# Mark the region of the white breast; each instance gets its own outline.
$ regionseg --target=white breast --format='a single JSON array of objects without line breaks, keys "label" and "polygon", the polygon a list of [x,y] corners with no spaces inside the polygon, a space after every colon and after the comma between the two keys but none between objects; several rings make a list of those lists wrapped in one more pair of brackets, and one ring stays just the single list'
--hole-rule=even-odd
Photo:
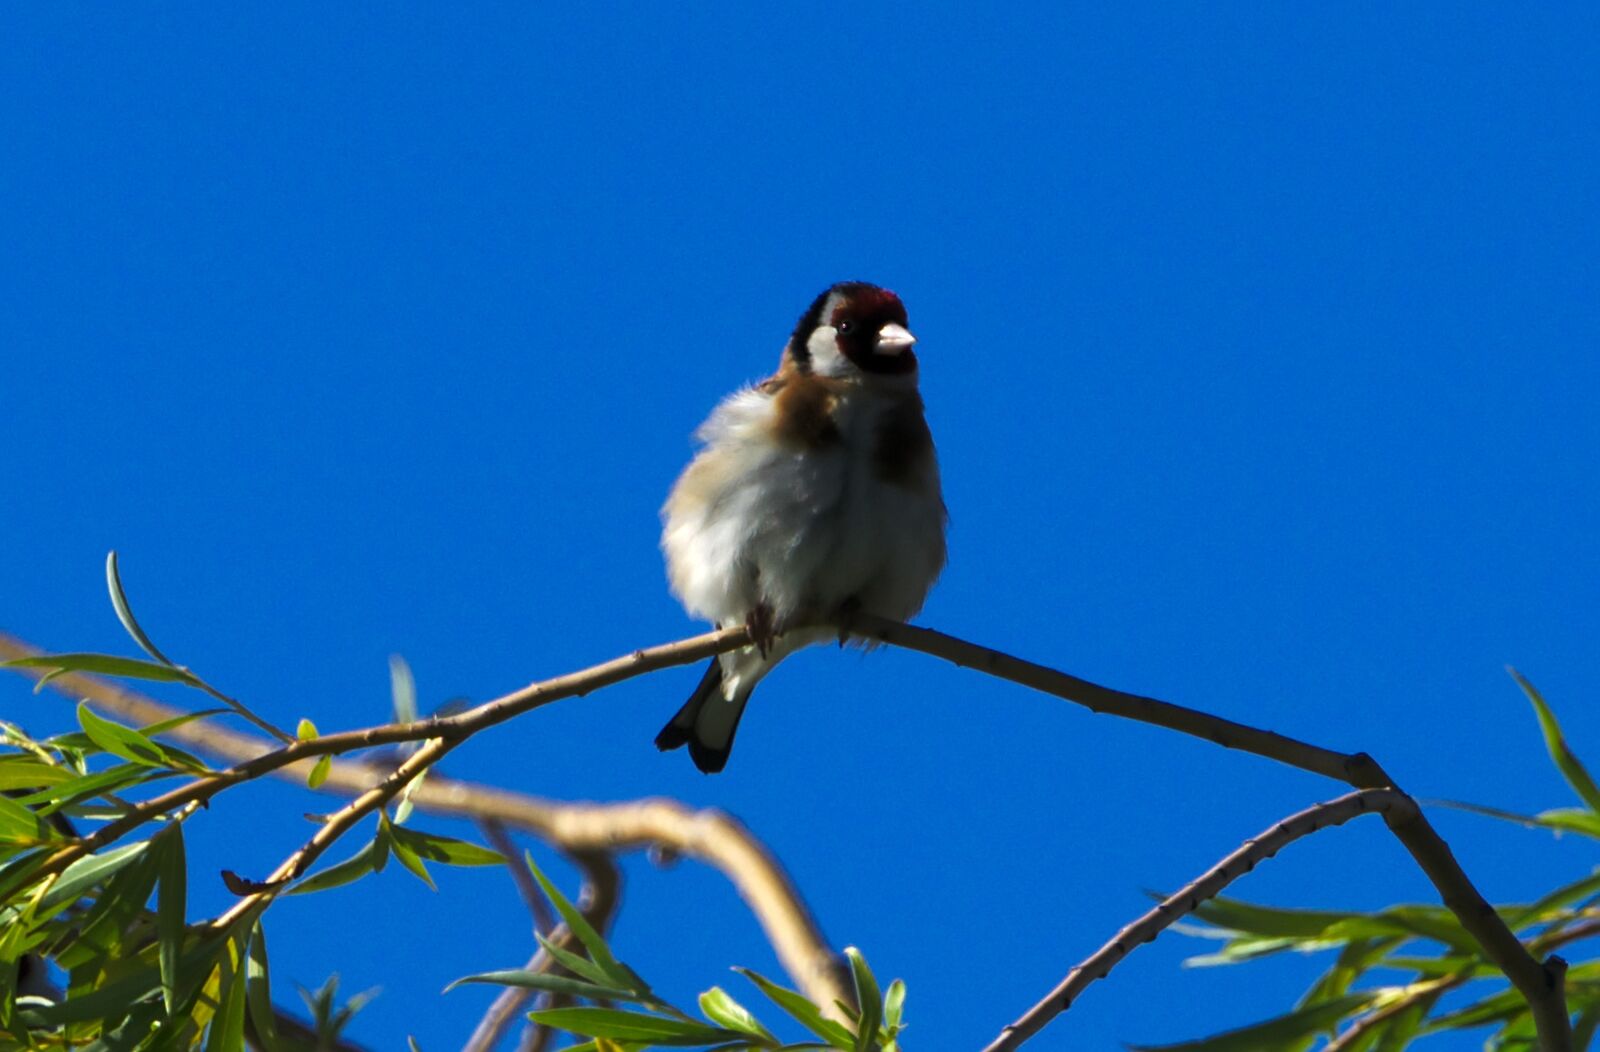
[{"label": "white breast", "polygon": [[895,403],[866,389],[850,393],[835,415],[842,441],[799,453],[771,441],[772,396],[752,389],[734,394],[719,407],[699,433],[706,447],[680,480],[666,506],[663,544],[674,589],[692,613],[721,624],[741,622],[758,601],[769,603],[779,622],[832,615],[848,598],[858,597],[865,611],[902,620],[917,612],[944,562],[943,513],[936,468],[912,488],[880,479],[871,455],[883,414]]}]

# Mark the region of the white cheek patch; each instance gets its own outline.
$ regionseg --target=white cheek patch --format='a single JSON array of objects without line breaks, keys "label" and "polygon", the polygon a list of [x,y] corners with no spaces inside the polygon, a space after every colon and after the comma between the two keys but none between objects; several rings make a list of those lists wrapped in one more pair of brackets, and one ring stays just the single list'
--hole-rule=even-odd
[{"label": "white cheek patch", "polygon": [[819,375],[833,377],[841,376],[856,367],[839,352],[836,341],[837,335],[835,327],[824,325],[814,330],[807,342],[807,347],[811,360],[813,372]]}]

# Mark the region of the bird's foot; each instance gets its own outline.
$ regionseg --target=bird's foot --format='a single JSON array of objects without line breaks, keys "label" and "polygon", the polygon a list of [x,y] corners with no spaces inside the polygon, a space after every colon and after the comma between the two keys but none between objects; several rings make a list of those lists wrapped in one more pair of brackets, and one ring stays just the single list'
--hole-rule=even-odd
[{"label": "bird's foot", "polygon": [[771,607],[764,603],[759,603],[747,615],[745,625],[750,636],[751,642],[757,649],[763,660],[767,657],[773,645],[776,635],[775,621]]},{"label": "bird's foot", "polygon": [[855,615],[863,609],[860,597],[852,595],[844,600],[840,605],[836,614],[838,626],[838,642],[841,649],[845,646],[851,634]]}]

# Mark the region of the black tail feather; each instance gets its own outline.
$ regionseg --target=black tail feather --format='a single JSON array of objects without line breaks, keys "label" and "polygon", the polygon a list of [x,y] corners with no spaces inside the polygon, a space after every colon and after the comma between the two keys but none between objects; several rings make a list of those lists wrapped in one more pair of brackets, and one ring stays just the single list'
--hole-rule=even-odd
[{"label": "black tail feather", "polygon": [[688,745],[691,758],[698,769],[707,774],[720,772],[726,765],[742,711],[736,715],[734,726],[725,742],[713,745],[703,740],[697,730],[700,714],[705,704],[713,700],[722,701],[721,692],[723,671],[720,659],[713,656],[703,677],[684,705],[656,736],[655,745],[659,750],[666,751]]}]

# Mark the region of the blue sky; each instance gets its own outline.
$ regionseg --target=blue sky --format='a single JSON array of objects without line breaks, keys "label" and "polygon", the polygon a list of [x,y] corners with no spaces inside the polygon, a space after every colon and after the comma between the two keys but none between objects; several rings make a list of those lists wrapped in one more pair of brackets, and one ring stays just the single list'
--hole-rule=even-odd
[{"label": "blue sky", "polygon": [[[326,731],[384,718],[387,654],[409,658],[425,705],[495,693],[698,629],[668,596],[656,546],[658,507],[715,400],[769,371],[796,316],[831,281],[859,277],[894,287],[908,303],[952,515],[950,566],[922,616],[925,623],[1108,683],[1377,757],[1414,793],[1533,810],[1569,802],[1503,664],[1515,663],[1546,691],[1579,747],[1600,756],[1596,388],[1600,388],[1600,17],[1585,7],[1118,5],[1114,9],[908,5],[776,10],[757,6],[391,7],[279,4],[11,8],[1,17],[0,340],[11,508],[0,520],[0,626],[52,649],[128,649],[102,592],[103,554],[116,547],[140,617],[165,650],[284,723],[308,715]],[[788,863],[834,942],[859,944],[884,976],[905,976],[917,1047],[977,1047],[1134,914],[1280,816],[1339,793],[1336,785],[1149,728],[1122,724],[913,654],[812,651],[762,684],[727,773],[710,779],[650,743],[698,673],[666,672],[500,726],[449,759],[448,772],[544,795],[601,800],[665,794],[738,814]],[[276,906],[268,922],[279,979],[384,988],[352,1032],[375,1047],[456,1048],[491,993],[437,993],[453,977],[525,959],[525,920],[509,880],[489,870],[446,875],[438,895],[392,870],[374,882]],[[1238,970],[1179,970],[1204,945],[1170,935],[1141,951],[1035,1043],[1041,1048],[1104,1048],[1197,1035],[1284,1009],[1322,962],[1288,958]],[[632,858],[616,940],[621,953],[675,997],[731,980],[726,964],[777,970],[751,918],[722,879],[690,863],[662,872]],[[1283,904],[1367,907],[1431,894],[1400,848],[1369,822],[1296,846],[1237,890]],[[275,785],[229,793],[193,827],[194,906],[217,912],[230,897],[205,871],[265,872],[303,838],[312,797]],[[1594,848],[1444,812],[1436,822],[1492,900],[1522,899],[1595,865]],[[64,725],[66,704],[0,681],[0,711],[41,731]]]}]

